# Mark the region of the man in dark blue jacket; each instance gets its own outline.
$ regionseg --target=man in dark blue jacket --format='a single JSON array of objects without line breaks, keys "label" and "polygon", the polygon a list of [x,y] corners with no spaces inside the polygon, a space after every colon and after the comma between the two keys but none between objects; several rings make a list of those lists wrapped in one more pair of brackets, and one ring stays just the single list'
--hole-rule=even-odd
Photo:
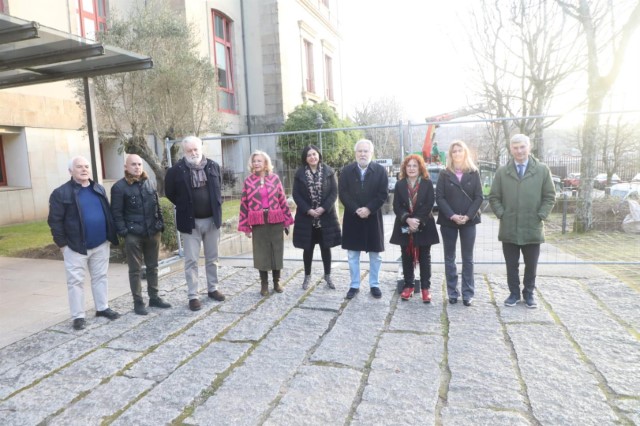
[{"label": "man in dark blue jacket", "polygon": [[48,222],[55,243],[62,251],[66,270],[69,302],[74,329],[79,330],[85,328],[84,296],[83,287],[86,269],[88,268],[91,278],[92,292],[97,316],[105,317],[111,320],[117,319],[120,315],[108,307],[108,290],[107,275],[110,253],[110,242],[117,246],[118,242],[105,190],[101,185],[92,181],[90,165],[86,158],[79,156],[72,159],[69,164],[70,180],[53,191],[50,197]]},{"label": "man in dark blue jacket", "polygon": [[195,136],[187,136],[182,142],[183,158],[167,171],[165,178],[165,195],[176,207],[176,228],[181,232],[184,245],[185,265],[185,275],[188,291],[189,307],[193,312],[202,308],[198,295],[198,263],[201,246],[204,246],[205,264],[208,296],[217,301],[222,301],[226,298],[217,288],[218,280],[217,269],[222,209],[221,186],[222,182],[219,164],[203,156],[203,141]]},{"label": "man in dark blue jacket", "polygon": [[163,219],[156,190],[143,169],[142,158],[135,154],[127,154],[125,161],[125,176],[114,184],[111,190],[111,209],[118,235],[124,238],[128,265],[130,286],[134,302],[134,312],[139,315],[148,315],[142,295],[141,277],[142,273],[141,267],[143,258],[146,266],[147,289],[149,297],[149,306],[161,308],[168,308],[172,306],[159,296],[158,279],[158,262],[161,234],[164,229]]}]

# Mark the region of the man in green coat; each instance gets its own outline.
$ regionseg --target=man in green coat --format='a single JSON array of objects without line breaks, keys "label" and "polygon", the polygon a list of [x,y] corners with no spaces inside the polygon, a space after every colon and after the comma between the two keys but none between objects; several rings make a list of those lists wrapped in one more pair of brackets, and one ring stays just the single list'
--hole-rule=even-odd
[{"label": "man in green coat", "polygon": [[490,206],[500,222],[498,238],[502,243],[507,272],[507,278],[510,295],[503,303],[507,306],[515,306],[520,300],[519,258],[522,251],[525,266],[522,295],[527,308],[536,308],[537,304],[534,298],[536,272],[540,249],[540,244],[544,242],[544,221],[551,212],[555,202],[555,189],[549,167],[530,155],[530,138],[523,134],[515,134],[510,141],[510,152],[513,158],[505,165],[500,167],[496,172],[489,195]]}]

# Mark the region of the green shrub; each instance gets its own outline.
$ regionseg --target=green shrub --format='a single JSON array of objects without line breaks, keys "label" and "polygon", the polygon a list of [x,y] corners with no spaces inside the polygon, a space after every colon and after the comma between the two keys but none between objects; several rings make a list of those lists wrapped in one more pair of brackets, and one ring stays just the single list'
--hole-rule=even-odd
[{"label": "green shrub", "polygon": [[165,197],[160,197],[160,206],[164,222],[165,229],[164,230],[161,237],[161,242],[165,249],[169,251],[174,251],[178,249],[178,244],[173,204]]}]

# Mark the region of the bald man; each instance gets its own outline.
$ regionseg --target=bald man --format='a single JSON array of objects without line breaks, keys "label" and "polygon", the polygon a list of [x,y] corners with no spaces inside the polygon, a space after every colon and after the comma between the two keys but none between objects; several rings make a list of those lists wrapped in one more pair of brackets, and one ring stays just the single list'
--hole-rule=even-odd
[{"label": "bald man", "polygon": [[143,259],[146,269],[147,289],[150,307],[167,308],[172,306],[159,296],[158,277],[158,262],[161,234],[164,229],[164,224],[156,190],[143,169],[143,163],[141,157],[135,154],[128,154],[125,159],[124,170],[125,176],[114,184],[111,190],[111,209],[117,233],[125,239],[126,253],[129,271],[130,286],[134,304],[134,312],[139,315],[147,315],[148,311],[142,295],[141,270]]},{"label": "bald man", "polygon": [[117,319],[120,315],[108,307],[108,288],[107,275],[110,253],[110,243],[117,245],[118,241],[104,187],[90,179],[91,169],[88,160],[78,155],[69,162],[70,180],[53,191],[50,197],[48,221],[55,244],[60,248],[63,255],[67,279],[68,295],[74,330],[85,329],[84,293],[83,288],[86,269],[88,268],[91,278],[91,287],[97,316],[105,317],[111,320]]}]

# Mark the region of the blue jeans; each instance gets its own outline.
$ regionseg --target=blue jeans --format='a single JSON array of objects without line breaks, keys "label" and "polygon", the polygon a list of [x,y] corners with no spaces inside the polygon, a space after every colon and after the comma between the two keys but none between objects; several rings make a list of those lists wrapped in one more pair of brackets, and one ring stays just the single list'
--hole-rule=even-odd
[{"label": "blue jeans", "polygon": [[449,298],[458,298],[460,294],[457,289],[458,274],[456,264],[456,247],[458,235],[460,235],[460,244],[462,260],[462,273],[461,286],[462,296],[464,300],[470,300],[474,295],[474,271],[473,252],[476,235],[476,225],[470,225],[458,228],[443,226],[440,227],[443,243],[445,267],[445,272],[447,284],[447,290]]},{"label": "blue jeans", "polygon": [[[351,281],[350,288],[360,288],[360,251],[356,251],[348,250],[348,259]],[[369,283],[370,287],[379,287],[379,275],[382,259],[381,253],[376,252],[369,252],[369,262],[370,266],[369,277]]]}]

